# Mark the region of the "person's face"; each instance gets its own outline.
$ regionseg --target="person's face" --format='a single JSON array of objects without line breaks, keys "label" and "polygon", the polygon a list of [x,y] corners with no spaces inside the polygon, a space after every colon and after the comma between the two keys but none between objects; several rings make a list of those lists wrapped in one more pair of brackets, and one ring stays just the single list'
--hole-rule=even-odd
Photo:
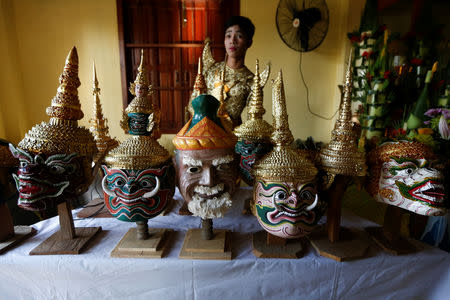
[{"label": "person's face", "polygon": [[226,193],[233,195],[236,185],[237,172],[235,164],[233,149],[206,149],[204,150],[177,150],[176,166],[177,174],[177,181],[180,192],[186,202],[190,202],[194,195],[207,199],[217,198]]},{"label": "person's face", "polygon": [[133,222],[147,220],[161,213],[166,207],[170,197],[172,197],[174,188],[172,179],[174,175],[172,164],[156,169],[137,170],[115,169],[113,168],[109,169],[105,166],[101,166],[105,174],[102,184],[102,187],[104,192],[105,204],[110,213],[119,220]]},{"label": "person's face", "polygon": [[260,179],[255,182],[253,193],[257,219],[261,226],[268,232],[279,237],[291,239],[301,237],[308,234],[312,231],[322,215],[324,210],[324,205],[319,200],[318,192],[314,183],[294,182],[283,182],[267,181]]},{"label": "person's face", "polygon": [[229,57],[238,58],[244,58],[248,47],[250,47],[251,43],[240,28],[239,25],[234,25],[227,28],[225,34],[225,38],[224,42],[226,51]]},{"label": "person's face", "polygon": [[240,155],[239,170],[240,174],[242,178],[248,185],[252,186],[254,181],[254,177],[251,172],[251,171],[256,160],[260,159],[264,155],[270,151],[272,147],[272,143],[262,143],[252,142],[244,139],[240,139],[236,144],[235,148],[235,152]]},{"label": "person's face", "polygon": [[434,168],[430,167],[429,161],[425,159],[399,158],[391,158],[390,161],[383,163],[381,170],[379,182],[379,191],[376,197],[378,201],[397,206],[421,215],[441,215],[445,213],[444,201],[445,195],[443,183],[444,178],[441,172]]},{"label": "person's face", "polygon": [[14,156],[19,159],[19,166],[17,174],[12,174],[16,184],[16,187],[19,193],[18,206],[24,209],[34,211],[42,211],[50,207],[53,207],[68,198],[76,197],[85,191],[87,186],[87,178],[89,170],[86,159],[79,156],[75,153],[69,154],[64,154],[44,155],[40,154],[36,155],[10,145],[10,149]]}]

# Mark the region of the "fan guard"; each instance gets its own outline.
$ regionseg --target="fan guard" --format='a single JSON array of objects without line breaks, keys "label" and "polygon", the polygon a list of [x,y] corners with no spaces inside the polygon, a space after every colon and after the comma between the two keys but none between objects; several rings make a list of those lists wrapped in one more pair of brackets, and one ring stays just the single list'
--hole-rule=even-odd
[{"label": "fan guard", "polygon": [[328,29],[329,19],[328,8],[325,0],[280,0],[276,14],[276,22],[278,33],[285,44],[294,50],[302,52],[312,51],[320,45],[326,36]]}]

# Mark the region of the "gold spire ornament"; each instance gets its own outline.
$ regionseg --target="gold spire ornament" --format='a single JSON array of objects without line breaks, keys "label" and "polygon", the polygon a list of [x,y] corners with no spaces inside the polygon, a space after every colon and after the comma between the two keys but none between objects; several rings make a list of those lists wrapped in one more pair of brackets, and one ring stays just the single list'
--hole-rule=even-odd
[{"label": "gold spire ornament", "polygon": [[80,81],[78,77],[78,56],[76,48],[74,46],[67,56],[63,72],[59,78],[60,82],[56,95],[51,102],[51,106],[46,109],[46,113],[51,117],[48,123],[44,122],[36,125],[29,131],[25,135],[24,139],[18,144],[18,148],[37,154],[44,154],[49,155],[57,153],[77,153],[81,156],[87,156],[91,159],[97,152],[97,148],[92,135],[85,127],[78,127],[77,121],[83,117],[79,100],[77,89],[80,85]]},{"label": "gold spire ornament", "polygon": [[256,63],[255,74],[253,84],[251,88],[251,97],[249,103],[248,120],[241,125],[235,128],[234,131],[235,134],[238,138],[245,139],[252,142],[269,141],[271,135],[273,131],[273,127],[267,122],[263,119],[263,115],[265,114],[265,110],[263,106],[263,85],[261,84],[261,80],[259,70],[259,62],[257,58]]},{"label": "gold spire ornament", "polygon": [[96,72],[95,63],[93,63],[93,96],[94,94],[93,118],[89,120],[90,125],[90,132],[94,135],[94,139],[96,143],[97,147],[99,151],[98,156],[110,150],[118,145],[118,141],[114,139],[109,136],[109,129],[107,123],[107,119],[103,115],[102,111],[102,107],[99,96],[100,92],[100,88],[98,86],[98,81]]},{"label": "gold spire ornament", "polygon": [[81,109],[81,105],[79,101],[77,88],[81,85],[78,75],[78,56],[76,48],[73,46],[66,59],[64,69],[59,79],[60,85],[57,90],[57,95],[51,100],[51,106],[46,109],[46,113],[51,117],[50,123],[57,124],[60,122],[75,122],[74,125],[76,125],[76,121],[82,119],[84,115]]},{"label": "gold spire ornament", "polygon": [[202,94],[205,94],[207,89],[205,80],[203,74],[203,65],[202,58],[200,55],[198,63],[198,72],[195,81],[193,89],[194,91],[192,97],[194,98]]},{"label": "gold spire ornament", "polygon": [[307,159],[306,155],[292,148],[293,137],[289,127],[282,74],[281,69],[277,77],[274,82],[272,100],[273,98],[273,124],[274,130],[271,136],[271,140],[274,145],[273,150],[266,155],[255,165],[254,170],[255,177],[272,181],[289,182],[298,181],[309,182],[314,181],[318,171],[313,164]]},{"label": "gold spire ornament", "polygon": [[334,128],[331,133],[331,142],[322,148],[319,155],[323,169],[329,173],[336,175],[361,176],[366,176],[367,167],[365,161],[365,153],[358,150],[355,134],[353,130],[353,126],[351,110],[352,73],[351,63],[352,57],[352,51],[349,56],[344,87],[344,94],[341,103],[338,117],[335,124]]},{"label": "gold spire ornament", "polygon": [[138,69],[138,73],[134,82],[130,84],[130,92],[132,86],[135,97],[126,108],[124,113],[124,117],[121,122],[121,126],[130,137],[123,142],[117,147],[111,150],[105,158],[105,161],[109,168],[120,169],[139,170],[157,167],[169,161],[171,156],[168,151],[157,142],[154,133],[159,124],[159,118],[154,118],[159,112],[152,104],[149,97],[152,93],[151,86],[148,80],[145,69],[143,51],[141,51],[141,61]]}]

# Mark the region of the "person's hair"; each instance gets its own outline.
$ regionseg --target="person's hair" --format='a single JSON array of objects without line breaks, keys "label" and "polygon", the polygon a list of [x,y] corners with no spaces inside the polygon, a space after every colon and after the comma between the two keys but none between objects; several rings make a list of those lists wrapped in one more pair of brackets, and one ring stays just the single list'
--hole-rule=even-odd
[{"label": "person's hair", "polygon": [[235,25],[239,25],[240,28],[243,32],[248,40],[251,41],[254,35],[255,30],[255,26],[249,18],[241,16],[231,16],[225,23],[225,32],[230,27]]}]

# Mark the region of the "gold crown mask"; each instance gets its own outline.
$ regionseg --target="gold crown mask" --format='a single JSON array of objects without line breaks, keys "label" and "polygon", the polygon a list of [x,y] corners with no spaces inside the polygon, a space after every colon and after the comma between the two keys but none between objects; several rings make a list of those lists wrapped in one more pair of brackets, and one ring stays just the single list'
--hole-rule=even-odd
[{"label": "gold crown mask", "polygon": [[300,180],[298,181],[309,182],[314,181],[317,173],[318,172],[313,163],[308,160],[305,154],[292,148],[293,137],[289,127],[285,98],[282,74],[280,70],[273,84],[273,92],[272,96],[273,102],[273,124],[274,130],[270,139],[274,145],[273,150],[266,155],[259,161],[255,164],[254,171],[255,177],[273,181],[285,181],[290,182]]}]

